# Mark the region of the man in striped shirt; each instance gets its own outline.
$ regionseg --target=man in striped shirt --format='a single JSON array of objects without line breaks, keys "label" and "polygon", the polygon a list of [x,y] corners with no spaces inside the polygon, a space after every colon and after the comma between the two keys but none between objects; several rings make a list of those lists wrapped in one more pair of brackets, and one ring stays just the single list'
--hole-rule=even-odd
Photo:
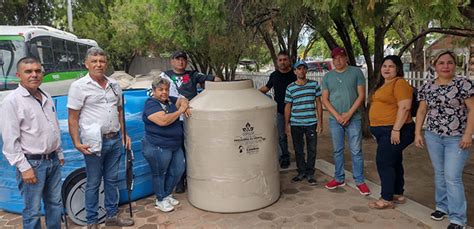
[{"label": "man in striped shirt", "polygon": [[[315,81],[310,80],[306,78],[308,67],[304,61],[298,61],[294,66],[297,80],[289,85],[286,90],[285,101],[285,130],[287,134],[292,136],[296,159],[298,175],[291,180],[294,182],[298,182],[306,178],[310,185],[316,185],[316,181],[314,177],[316,153],[317,137],[322,131],[322,116],[321,90],[319,84]],[[304,137],[306,137],[307,149],[307,159],[305,162],[304,147]]]}]

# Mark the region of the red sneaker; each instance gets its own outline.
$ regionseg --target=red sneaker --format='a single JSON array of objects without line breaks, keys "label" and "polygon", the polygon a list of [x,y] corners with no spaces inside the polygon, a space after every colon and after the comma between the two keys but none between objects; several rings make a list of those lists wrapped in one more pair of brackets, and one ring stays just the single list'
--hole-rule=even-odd
[{"label": "red sneaker", "polygon": [[332,180],[325,185],[325,189],[326,188],[330,190],[334,189],[338,187],[341,187],[345,185],[345,184],[344,180],[343,182],[338,182],[334,179]]},{"label": "red sneaker", "polygon": [[367,196],[370,195],[370,191],[368,187],[365,183],[361,183],[363,184],[357,185],[357,187],[361,195]]}]

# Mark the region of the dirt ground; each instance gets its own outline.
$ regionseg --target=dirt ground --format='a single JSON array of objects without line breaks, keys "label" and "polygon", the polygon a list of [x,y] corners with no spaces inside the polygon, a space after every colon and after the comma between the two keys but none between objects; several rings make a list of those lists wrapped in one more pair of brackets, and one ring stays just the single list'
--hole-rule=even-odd
[{"label": "dirt ground", "polygon": [[[404,154],[405,186],[405,195],[409,198],[418,202],[427,207],[435,209],[434,194],[434,174],[430,159],[426,149],[417,149],[413,143],[405,149]],[[474,156],[472,156],[473,148],[471,148],[471,154],[466,165],[465,164],[463,179],[467,201],[467,205],[468,225],[474,226]],[[380,180],[377,172],[375,160],[376,148],[376,143],[374,139],[364,139],[363,143],[364,163],[364,172],[365,178],[380,185]],[[324,116],[324,120],[323,133],[318,137],[317,152],[317,159],[322,159],[327,161],[333,163],[331,134],[329,129],[329,125],[328,121],[329,113],[325,111]],[[352,165],[348,148],[346,143],[345,156],[345,169],[352,172]],[[293,146],[290,137],[289,142],[290,153],[293,153]],[[294,160],[294,154],[292,154],[292,160]],[[332,176],[333,174],[328,174]]]}]

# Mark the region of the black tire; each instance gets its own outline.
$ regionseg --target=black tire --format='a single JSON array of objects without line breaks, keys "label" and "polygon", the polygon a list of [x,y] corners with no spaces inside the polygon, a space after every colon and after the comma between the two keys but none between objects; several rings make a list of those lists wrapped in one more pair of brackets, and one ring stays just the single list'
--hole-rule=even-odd
[{"label": "black tire", "polygon": [[[67,214],[71,220],[75,223],[79,225],[86,225],[87,223],[85,205],[85,197],[86,175],[85,170],[86,169],[82,168],[70,174],[64,182],[62,189],[62,195],[65,209]],[[104,222],[106,217],[106,211],[104,205],[104,197],[105,199],[104,191],[103,182],[102,182],[99,189],[99,204],[98,217],[99,223]]]}]

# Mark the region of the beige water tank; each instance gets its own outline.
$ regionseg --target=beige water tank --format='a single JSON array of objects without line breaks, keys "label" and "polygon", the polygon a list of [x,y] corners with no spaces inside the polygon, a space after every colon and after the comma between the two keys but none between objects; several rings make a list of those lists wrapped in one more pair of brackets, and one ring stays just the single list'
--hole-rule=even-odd
[{"label": "beige water tank", "polygon": [[277,146],[276,103],[270,98],[253,88],[253,83],[250,79],[241,81],[223,82],[206,82],[206,90],[194,98],[190,103],[192,110],[192,116],[185,120],[185,142],[187,166],[188,198],[191,204],[200,209],[216,212],[243,212],[263,208],[278,200],[280,193],[280,187]]}]

